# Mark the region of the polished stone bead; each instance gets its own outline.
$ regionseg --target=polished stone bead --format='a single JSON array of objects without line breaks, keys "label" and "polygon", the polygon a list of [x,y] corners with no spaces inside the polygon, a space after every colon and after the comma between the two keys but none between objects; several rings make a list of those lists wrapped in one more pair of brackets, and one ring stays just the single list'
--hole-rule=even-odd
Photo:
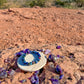
[{"label": "polished stone bead", "polygon": [[20,83],[24,83],[28,81],[25,79],[22,80],[20,80]]},{"label": "polished stone bead", "polygon": [[8,75],[12,76],[13,75],[15,74],[15,71],[11,69],[8,71]]},{"label": "polished stone bead", "polygon": [[36,59],[35,61],[36,65],[38,62]]},{"label": "polished stone bead", "polygon": [[63,74],[59,76],[59,80],[60,80],[65,76]]},{"label": "polished stone bead", "polygon": [[57,79],[52,78],[48,80],[51,80],[52,84],[59,84],[59,80],[58,79]]},{"label": "polished stone bead", "polygon": [[30,65],[32,65],[32,62],[30,62]]},{"label": "polished stone bead", "polygon": [[56,49],[60,49],[61,47],[62,46],[57,46]]},{"label": "polished stone bead", "polygon": [[56,73],[61,74],[62,74],[62,70],[60,66],[58,64],[55,69]]}]

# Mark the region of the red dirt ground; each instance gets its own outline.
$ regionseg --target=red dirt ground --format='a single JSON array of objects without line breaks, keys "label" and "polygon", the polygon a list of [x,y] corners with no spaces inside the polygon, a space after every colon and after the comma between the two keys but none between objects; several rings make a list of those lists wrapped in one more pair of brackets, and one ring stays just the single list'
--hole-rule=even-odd
[{"label": "red dirt ground", "polygon": [[40,43],[44,44],[49,43],[62,43],[66,44],[75,45],[77,43],[79,43],[84,44],[84,10],[75,10],[60,8],[53,7],[49,8],[42,8],[36,7],[34,8],[13,8],[11,12],[8,12],[8,10],[0,10],[0,49],[6,48],[10,46],[15,46],[15,44],[19,44],[20,43],[22,44],[27,43],[32,44],[32,43],[36,44]]},{"label": "red dirt ground", "polygon": [[[5,81],[4,79],[0,79],[2,82],[1,84],[21,84],[18,80],[27,79],[27,81],[27,82],[23,84],[31,84],[29,80],[28,79],[33,73],[25,73],[23,72],[12,62],[10,65],[4,64],[4,59],[10,58],[13,59],[15,53],[23,49],[29,48],[30,49],[50,49],[52,54],[57,55],[65,56],[64,58],[60,58],[60,59],[56,61],[56,64],[59,64],[63,71],[64,77],[61,81],[60,79],[60,84],[84,84],[84,10],[76,10],[60,8],[53,7],[49,8],[45,8],[36,7],[32,8],[13,8],[8,11],[7,9],[3,10],[0,10],[0,67],[8,68],[7,67],[7,66],[10,68],[15,68],[15,75],[12,77],[5,78]],[[50,80],[49,80],[51,77],[58,78],[58,76],[54,71],[54,69],[49,66],[54,63],[50,62],[48,64],[44,66],[45,71],[39,76],[40,80],[40,84],[51,84]],[[74,58],[69,58],[69,54],[72,53],[74,54]],[[62,48],[60,49],[56,49],[57,44],[58,45],[61,45]],[[81,78],[82,76],[82,80]],[[44,79],[45,77],[45,81]],[[48,55],[47,56],[48,58]]]}]

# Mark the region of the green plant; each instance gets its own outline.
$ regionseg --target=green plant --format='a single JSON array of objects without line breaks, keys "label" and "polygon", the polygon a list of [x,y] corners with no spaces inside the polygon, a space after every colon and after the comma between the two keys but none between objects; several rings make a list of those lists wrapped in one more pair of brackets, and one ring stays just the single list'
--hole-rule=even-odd
[{"label": "green plant", "polygon": [[4,0],[0,0],[0,6],[1,6],[8,1]]},{"label": "green plant", "polygon": [[77,4],[78,7],[84,7],[84,0],[75,0]]}]

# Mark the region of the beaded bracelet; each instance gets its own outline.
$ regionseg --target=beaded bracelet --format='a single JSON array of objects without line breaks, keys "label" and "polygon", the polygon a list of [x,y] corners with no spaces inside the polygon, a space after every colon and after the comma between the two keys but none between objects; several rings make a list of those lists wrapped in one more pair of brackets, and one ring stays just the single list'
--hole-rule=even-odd
[{"label": "beaded bracelet", "polygon": [[39,52],[35,51],[32,51],[28,54],[32,54],[34,56],[33,54],[37,55],[37,58],[33,58],[35,59],[31,62],[26,62],[25,59],[24,59],[27,54],[23,54],[22,57],[23,55],[22,59],[23,63],[28,66],[34,64],[38,63],[40,60],[41,54],[40,56]]}]

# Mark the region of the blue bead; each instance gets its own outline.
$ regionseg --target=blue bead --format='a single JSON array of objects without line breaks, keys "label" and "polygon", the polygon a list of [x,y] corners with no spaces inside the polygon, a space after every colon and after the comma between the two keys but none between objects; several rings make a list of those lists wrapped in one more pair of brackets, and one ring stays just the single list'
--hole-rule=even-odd
[{"label": "blue bead", "polygon": [[57,72],[55,73],[62,74],[62,70],[60,66],[58,65],[57,64],[55,71]]},{"label": "blue bead", "polygon": [[35,63],[38,63],[37,59],[36,61],[35,59]]},{"label": "blue bead", "polygon": [[32,65],[32,62],[30,62],[30,65]]},{"label": "blue bead", "polygon": [[37,61],[41,60],[39,59],[38,57]]},{"label": "blue bead", "polygon": [[60,80],[64,77],[63,73],[61,76],[60,74],[59,80]]}]

